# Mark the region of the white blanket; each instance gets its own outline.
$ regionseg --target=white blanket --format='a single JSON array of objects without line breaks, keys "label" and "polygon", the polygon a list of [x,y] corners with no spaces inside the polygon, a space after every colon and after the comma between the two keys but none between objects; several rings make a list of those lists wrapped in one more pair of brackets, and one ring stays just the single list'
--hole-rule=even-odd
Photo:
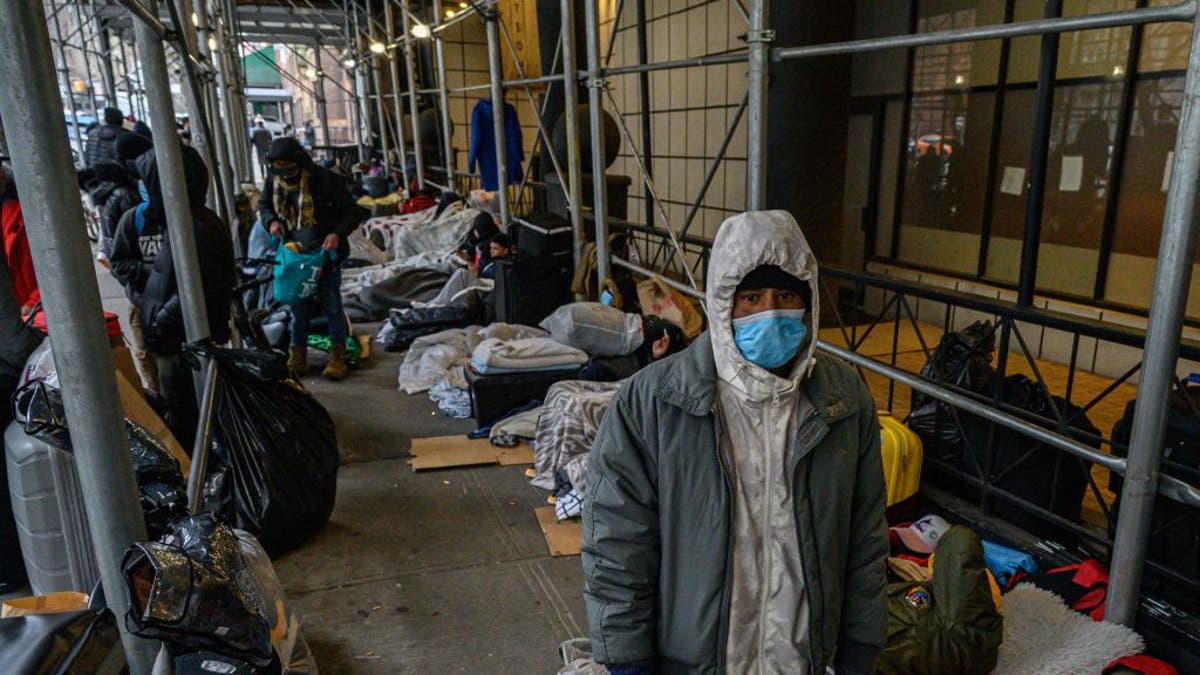
[{"label": "white blanket", "polygon": [[471,362],[473,368],[481,373],[498,372],[550,370],[571,366],[581,366],[589,361],[588,355],[583,351],[560,343],[550,338],[533,338],[506,340],[493,338],[484,341],[474,350]]},{"label": "white blanket", "polygon": [[416,338],[410,346],[399,370],[399,388],[408,395],[423,392],[444,381],[457,388],[467,389],[463,368],[470,362],[472,353],[477,345],[490,338],[513,339],[544,336],[545,332],[535,328],[513,324],[495,323],[485,327],[474,326],[452,329]]},{"label": "white blanket", "polygon": [[424,267],[431,268],[438,268],[453,263],[454,256],[446,253],[424,253],[381,264],[355,268],[343,269],[343,275],[341,291],[344,296],[360,291],[364,288],[391,278],[406,270]]}]

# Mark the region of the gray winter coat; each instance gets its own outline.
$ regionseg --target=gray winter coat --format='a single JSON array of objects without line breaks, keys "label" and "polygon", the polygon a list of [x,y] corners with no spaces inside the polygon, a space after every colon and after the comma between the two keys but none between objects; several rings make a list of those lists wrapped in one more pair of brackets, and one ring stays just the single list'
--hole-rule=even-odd
[{"label": "gray winter coat", "polygon": [[[681,353],[645,368],[621,389],[606,416],[589,457],[589,497],[584,508],[585,597],[596,661],[609,664],[654,663],[660,675],[725,673],[734,562],[734,479],[727,455],[721,451],[722,416],[718,411],[722,368],[745,371],[746,363],[728,363],[719,369],[713,345],[719,336],[722,347],[715,351],[728,361],[730,285],[758,264],[773,263],[804,279],[816,272],[797,253],[806,247],[801,238],[773,245],[743,245],[714,255],[734,259],[725,280],[710,274],[709,311],[715,327]],[[802,646],[810,673],[824,673],[827,663],[843,671],[870,672],[886,638],[885,562],[888,548],[884,517],[885,494],[875,405],[867,388],[852,368],[838,360],[813,354],[809,347],[796,367],[806,399],[816,411],[799,419],[784,465],[786,484],[791,484],[800,582],[788,585],[804,589],[796,601],[806,603],[808,638]],[[816,333],[816,310],[813,306],[811,332]]]}]

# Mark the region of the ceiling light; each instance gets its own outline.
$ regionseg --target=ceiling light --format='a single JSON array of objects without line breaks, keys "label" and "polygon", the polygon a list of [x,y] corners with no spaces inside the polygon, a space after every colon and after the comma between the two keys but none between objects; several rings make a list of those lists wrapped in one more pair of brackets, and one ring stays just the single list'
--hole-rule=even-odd
[{"label": "ceiling light", "polygon": [[446,12],[446,19],[450,19],[454,17],[456,13],[453,9],[447,9]]},{"label": "ceiling light", "polygon": [[342,63],[346,69],[354,69],[356,65],[355,59],[351,58],[346,58]]},{"label": "ceiling light", "polygon": [[965,77],[962,75],[956,75],[954,78],[954,85],[963,85],[965,82]]},{"label": "ceiling light", "polygon": [[421,39],[429,38],[432,34],[431,30],[429,26],[421,23],[417,23],[411,27],[411,34],[414,38]]},{"label": "ceiling light", "polygon": [[371,52],[378,54],[383,54],[386,50],[386,46],[381,42],[376,41],[371,43],[369,47]]},{"label": "ceiling light", "polygon": [[1123,67],[1119,65],[1113,66],[1112,75],[1114,77],[1120,77],[1124,75],[1125,71]]},{"label": "ceiling light", "polygon": [[209,48],[211,52],[217,51],[218,46],[215,37],[209,36],[207,43]]},{"label": "ceiling light", "polygon": [[313,80],[317,79],[318,75],[316,68],[310,66],[305,69],[305,74],[308,79]]},{"label": "ceiling light", "polygon": [[192,22],[194,26],[199,27],[200,24],[199,21],[198,13],[194,12],[191,15]]},{"label": "ceiling light", "polygon": [[459,2],[459,7],[462,9],[467,9],[470,5],[466,2]]}]

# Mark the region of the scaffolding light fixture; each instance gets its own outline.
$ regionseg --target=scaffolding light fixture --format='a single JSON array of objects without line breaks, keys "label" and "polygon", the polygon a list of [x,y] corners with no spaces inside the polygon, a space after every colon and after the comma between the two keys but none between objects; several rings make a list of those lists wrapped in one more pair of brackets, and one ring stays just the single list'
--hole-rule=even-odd
[{"label": "scaffolding light fixture", "polygon": [[210,36],[207,41],[208,46],[211,52],[216,52],[218,48],[218,44],[214,36]]},{"label": "scaffolding light fixture", "polygon": [[413,37],[419,39],[426,39],[432,36],[432,32],[429,26],[423,23],[416,23],[411,28],[410,32]]},{"label": "scaffolding light fixture", "polygon": [[305,73],[306,77],[310,80],[317,80],[318,73],[315,67],[310,66],[306,68]]},{"label": "scaffolding light fixture", "polygon": [[381,42],[377,41],[372,41],[369,46],[370,51],[375,54],[383,54],[387,48],[385,44]]},{"label": "scaffolding light fixture", "polygon": [[191,17],[192,22],[194,27],[199,27],[200,25],[198,14],[196,12],[192,12]]},{"label": "scaffolding light fixture", "polygon": [[447,9],[445,13],[447,19],[453,19],[456,14],[455,10],[453,9]]},{"label": "scaffolding light fixture", "polygon": [[354,69],[357,64],[355,58],[349,57],[343,60],[342,64],[346,69],[350,70]]}]

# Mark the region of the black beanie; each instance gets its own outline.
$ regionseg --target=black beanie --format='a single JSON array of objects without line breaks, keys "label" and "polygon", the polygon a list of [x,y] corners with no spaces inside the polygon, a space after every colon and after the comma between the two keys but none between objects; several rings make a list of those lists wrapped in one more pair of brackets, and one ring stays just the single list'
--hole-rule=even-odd
[{"label": "black beanie", "polygon": [[152,140],[140,134],[131,134],[119,134],[115,143],[115,149],[117,156],[120,160],[129,161],[133,160],[153,148],[153,144]]},{"label": "black beanie", "polygon": [[743,291],[764,289],[769,288],[792,291],[800,294],[807,306],[811,306],[811,289],[808,283],[799,279],[776,265],[760,265],[745,276],[735,289],[735,295]]},{"label": "black beanie", "polygon": [[295,137],[279,137],[272,141],[266,157],[268,161],[290,161],[305,166],[311,163],[311,157]]},{"label": "black beanie", "polygon": [[124,115],[118,108],[112,107],[105,107],[103,110],[103,118],[105,124],[116,126],[122,126],[124,121]]}]

